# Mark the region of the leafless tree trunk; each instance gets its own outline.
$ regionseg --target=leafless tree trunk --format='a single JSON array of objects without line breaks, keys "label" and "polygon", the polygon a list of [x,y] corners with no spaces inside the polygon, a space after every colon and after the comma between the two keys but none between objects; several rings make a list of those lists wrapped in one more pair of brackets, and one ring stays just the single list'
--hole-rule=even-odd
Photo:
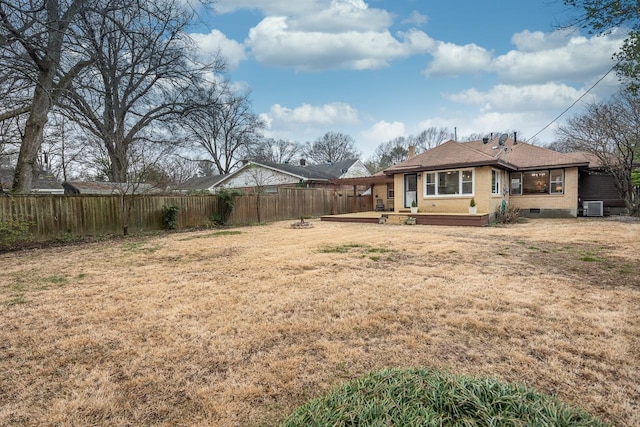
[{"label": "leafless tree trunk", "polygon": [[191,106],[191,100],[184,96],[188,88],[199,80],[203,69],[215,73],[224,70],[224,62],[218,58],[206,67],[196,69],[189,60],[189,41],[185,34],[185,27],[192,18],[192,13],[180,0],[161,0],[150,2],[141,2],[133,0],[101,0],[103,13],[83,12],[81,22],[82,30],[86,34],[88,47],[95,60],[94,66],[86,69],[73,84],[64,105],[68,116],[101,142],[110,161],[109,180],[123,183],[127,178],[129,152],[135,144],[147,141],[166,142],[166,137],[153,132],[165,122],[180,115]]},{"label": "leafless tree trunk", "polygon": [[4,40],[1,46],[4,66],[9,68],[14,75],[33,77],[29,88],[32,92],[31,101],[27,104],[10,111],[5,111],[1,118],[9,118],[28,113],[16,168],[13,185],[13,192],[22,193],[30,191],[33,177],[33,169],[43,137],[43,132],[55,99],[79,71],[91,62],[84,57],[66,70],[61,69],[61,63],[69,43],[68,34],[71,23],[86,2],[82,0],[43,0],[39,1],[17,0],[2,0],[0,4],[0,30]]}]

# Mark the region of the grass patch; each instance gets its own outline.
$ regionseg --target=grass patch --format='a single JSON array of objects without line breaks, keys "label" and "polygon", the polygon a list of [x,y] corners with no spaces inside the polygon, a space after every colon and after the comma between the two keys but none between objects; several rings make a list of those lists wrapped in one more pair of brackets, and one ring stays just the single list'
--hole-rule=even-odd
[{"label": "grass patch", "polygon": [[217,231],[212,233],[208,233],[203,235],[197,235],[186,237],[178,240],[182,241],[186,241],[204,238],[224,236],[238,235],[242,234],[242,232],[237,230],[225,230],[223,231]]},{"label": "grass patch", "polygon": [[599,262],[600,260],[594,257],[590,256],[584,256],[579,258],[581,261],[588,262]]},{"label": "grass patch", "polygon": [[145,240],[139,241],[133,241],[123,244],[123,250],[131,252],[142,253],[154,253],[162,247],[158,244],[148,245],[149,242]]},{"label": "grass patch", "polygon": [[2,302],[2,305],[9,306],[28,303],[27,294],[31,292],[44,291],[54,288],[62,287],[68,283],[68,277],[61,275],[54,275],[45,277],[41,277],[28,275],[19,275],[13,274],[13,281],[7,289],[8,291],[8,298]]},{"label": "grass patch", "polygon": [[504,384],[492,379],[478,379],[454,375],[431,369],[387,369],[350,382],[319,398],[310,401],[293,412],[281,425],[285,427],[302,426],[339,426],[352,425],[385,426],[395,425],[436,426],[488,426],[492,425],[515,426],[519,425],[562,426],[604,426],[605,424],[582,411],[562,403],[553,397],[541,394],[522,386]]},{"label": "grass patch", "polygon": [[321,253],[346,253],[351,251],[355,249],[364,248],[368,245],[360,244],[343,244],[345,245],[331,246],[325,246],[318,251]]},{"label": "grass patch", "polygon": [[[319,253],[340,253],[338,254],[353,253],[360,256],[360,258],[367,258],[374,262],[385,261],[394,261],[394,256],[397,252],[396,250],[382,247],[376,247],[364,244],[352,243],[354,244],[347,244],[335,246],[326,246],[319,249]],[[387,256],[383,258],[382,254],[387,254]]]}]

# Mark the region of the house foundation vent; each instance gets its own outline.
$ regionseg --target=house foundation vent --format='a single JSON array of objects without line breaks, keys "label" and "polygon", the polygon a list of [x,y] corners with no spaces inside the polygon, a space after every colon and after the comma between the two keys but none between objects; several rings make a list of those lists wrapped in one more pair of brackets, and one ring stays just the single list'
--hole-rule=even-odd
[{"label": "house foundation vent", "polygon": [[587,201],[583,203],[583,207],[584,215],[590,217],[603,216],[603,201]]}]

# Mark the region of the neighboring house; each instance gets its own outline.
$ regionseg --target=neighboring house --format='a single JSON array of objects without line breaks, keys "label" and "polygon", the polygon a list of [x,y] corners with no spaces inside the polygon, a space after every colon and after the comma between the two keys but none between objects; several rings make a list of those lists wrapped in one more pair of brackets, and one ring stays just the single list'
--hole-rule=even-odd
[{"label": "neighboring house", "polygon": [[[475,199],[478,213],[493,215],[504,201],[521,209],[521,213],[526,216],[562,217],[577,216],[579,208],[578,184],[581,171],[588,171],[589,161],[583,157],[558,152],[505,138],[502,144],[497,139],[466,142],[449,141],[384,170],[385,174],[393,177],[394,212],[408,211],[413,201],[417,203],[420,213],[467,213],[471,198]],[[389,192],[389,184],[379,184],[374,186],[374,193],[383,194]]]},{"label": "neighboring house", "polygon": [[106,182],[82,181],[67,181],[62,184],[64,188],[64,194],[74,195],[75,194],[100,195],[109,195],[132,194],[142,195],[143,194],[158,194],[164,191],[150,184],[144,183],[128,183]]},{"label": "neighboring house", "polygon": [[214,192],[220,188],[235,188],[247,191],[254,191],[259,188],[263,192],[276,192],[278,187],[333,188],[332,180],[339,178],[347,178],[369,176],[369,171],[359,159],[350,159],[345,161],[315,165],[309,165],[302,159],[299,164],[283,164],[259,161],[248,161],[241,167],[232,173],[208,178],[217,178],[208,181],[203,178],[195,178],[176,188],[182,190],[187,185],[189,190],[207,190]]},{"label": "neighboring house", "polygon": [[[34,173],[32,185],[31,193],[38,194],[64,194],[64,189],[61,183],[49,171],[39,170]],[[9,192],[12,187],[15,169],[0,169],[0,192]]]},{"label": "neighboring house", "polygon": [[213,193],[219,181],[223,179],[227,175],[212,175],[214,176],[194,177],[170,189],[175,192],[185,193],[200,192],[208,192]]}]

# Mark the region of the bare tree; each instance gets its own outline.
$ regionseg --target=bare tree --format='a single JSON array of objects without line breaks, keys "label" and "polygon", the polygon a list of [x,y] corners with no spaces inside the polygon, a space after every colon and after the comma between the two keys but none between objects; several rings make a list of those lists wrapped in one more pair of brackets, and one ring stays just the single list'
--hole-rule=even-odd
[{"label": "bare tree", "polygon": [[379,144],[373,155],[367,160],[366,164],[369,169],[375,171],[383,170],[397,163],[407,160],[409,151],[408,149],[409,145],[408,139],[404,137],[397,137],[392,140]]},{"label": "bare tree", "polygon": [[160,161],[158,166],[169,178],[170,185],[177,185],[182,183],[193,177],[197,176],[199,168],[198,163],[184,158],[177,155],[173,155]]},{"label": "bare tree", "polygon": [[447,128],[441,128],[431,127],[424,130],[414,137],[410,136],[408,139],[409,145],[415,145],[418,151],[426,151],[454,138],[454,132]]},{"label": "bare tree", "polygon": [[11,107],[0,115],[0,120],[26,115],[26,119],[17,162],[13,186],[13,191],[20,193],[29,191],[32,185],[33,169],[43,137],[44,128],[56,99],[80,70],[93,62],[91,58],[74,49],[72,38],[68,37],[72,23],[80,11],[90,3],[83,0],[0,0],[0,66],[5,74],[6,82],[4,88],[8,87],[24,96],[24,101],[15,100]]},{"label": "bare tree", "polygon": [[[190,100],[185,95],[187,89],[198,81],[203,70],[195,68],[188,55],[189,40],[185,37],[185,28],[192,18],[192,14],[180,0],[161,0],[150,2],[141,2],[134,0],[102,0],[99,14],[86,10],[81,13],[80,25],[86,37],[87,48],[95,61],[94,65],[84,70],[69,88],[64,106],[68,115],[103,144],[110,163],[109,179],[115,182],[123,182],[128,172],[128,154],[133,145],[147,141],[166,142],[168,131],[156,132],[162,123],[178,116],[190,107]],[[213,72],[223,71],[224,62],[217,58],[206,70]]]},{"label": "bare tree", "polygon": [[304,153],[308,160],[318,164],[329,162],[336,162],[356,158],[361,156],[355,145],[355,140],[349,135],[337,132],[329,131],[312,143],[308,142],[305,144]]},{"label": "bare tree", "polygon": [[251,102],[248,93],[236,93],[227,81],[219,84],[206,86],[192,94],[196,106],[187,112],[180,120],[185,133],[185,137],[192,142],[197,149],[204,151],[208,158],[215,166],[219,174],[227,174],[237,167],[249,151],[260,139],[265,125],[251,109]]},{"label": "bare tree", "polygon": [[302,154],[303,148],[302,144],[294,141],[289,141],[281,139],[266,138],[258,141],[254,146],[249,148],[247,155],[248,159],[259,161],[265,161],[275,163],[291,163],[297,159]]},{"label": "bare tree", "polygon": [[401,136],[381,144],[377,147],[374,153],[367,162],[367,166],[372,170],[383,170],[397,163],[407,160],[409,153],[409,147],[414,145],[416,154],[435,147],[448,140],[453,139],[454,135],[448,128],[441,128],[431,127],[424,130],[417,135]]},{"label": "bare tree", "polygon": [[14,165],[20,150],[20,143],[22,139],[22,130],[24,127],[25,116],[16,116],[14,117],[0,122],[0,168],[9,168]]},{"label": "bare tree", "polygon": [[596,157],[605,171],[613,176],[615,185],[621,198],[625,201],[626,207],[631,215],[640,216],[640,198],[634,188],[632,177],[632,171],[638,167],[638,159],[640,155],[640,97],[628,91],[620,93],[612,98],[610,102],[589,104],[584,114],[576,116],[569,120],[565,126],[561,126],[557,132],[562,144],[574,151],[585,151]]},{"label": "bare tree", "polygon": [[81,165],[90,160],[92,151],[88,145],[89,143],[85,135],[81,133],[77,125],[67,119],[63,115],[57,114],[53,114],[45,130],[45,137],[41,149],[43,167],[51,172],[55,176],[64,181],[68,181],[76,173],[81,169]]}]

